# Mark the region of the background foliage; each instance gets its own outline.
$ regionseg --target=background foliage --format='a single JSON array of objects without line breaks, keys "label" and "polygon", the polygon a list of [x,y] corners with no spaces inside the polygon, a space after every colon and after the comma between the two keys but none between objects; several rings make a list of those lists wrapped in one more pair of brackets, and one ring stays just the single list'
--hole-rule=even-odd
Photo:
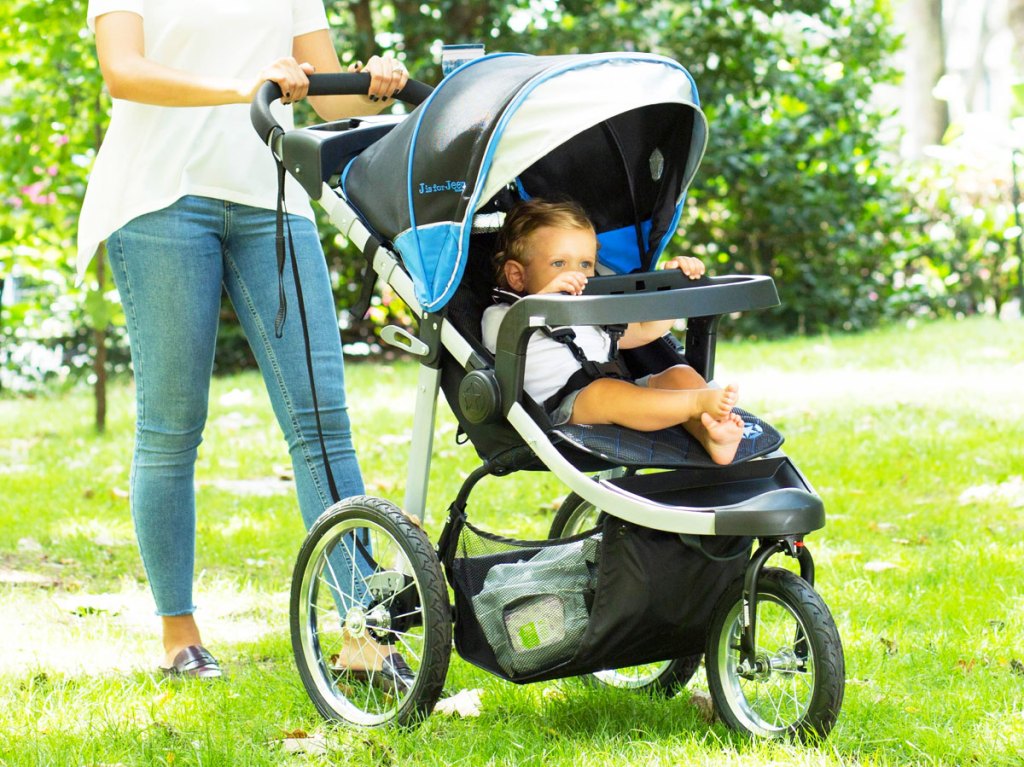
[{"label": "background foliage", "polygon": [[[89,371],[96,351],[93,329],[123,326],[115,293],[107,294],[93,264],[93,273],[83,285],[76,285],[72,264],[77,217],[89,167],[102,138],[109,102],[102,85],[91,34],[85,29],[86,0],[69,0],[59,3],[38,3],[15,0],[0,10],[0,48],[9,67],[0,91],[0,165],[7,183],[0,212],[0,293],[3,297],[0,362],[6,388],[23,389],[66,376],[72,371]],[[126,343],[121,332],[115,334],[114,369],[126,369]]]},{"label": "background foliage", "polygon": [[[515,50],[538,54],[619,50],[653,51],[679,60],[693,72],[711,125],[711,141],[673,248],[698,253],[718,272],[762,272],[774,276],[784,303],[780,310],[730,322],[732,332],[754,335],[864,328],[892,318],[996,310],[1011,296],[1019,266],[1010,245],[1015,232],[1006,187],[980,182],[972,191],[948,181],[962,161],[948,158],[932,166],[901,167],[893,154],[886,115],[873,98],[879,87],[897,79],[890,62],[899,41],[893,36],[889,0],[854,3],[819,0],[654,0],[646,3],[621,0],[529,0],[420,3],[327,0],[341,57],[346,63],[385,50],[404,60],[417,79],[436,83],[442,42],[484,41],[490,51]],[[88,374],[99,349],[109,352],[109,369],[124,370],[127,356],[122,320],[110,282],[96,265],[82,286],[75,285],[71,264],[76,219],[87,174],[104,129],[109,106],[85,23],[86,0],[39,2],[11,0],[0,11],[0,44],[12,66],[0,92],[0,162],[10,183],[0,214],[0,375],[3,388],[30,390],[48,381]],[[322,220],[321,230],[341,307],[351,303],[362,265],[360,256]],[[386,321],[410,322],[403,307],[386,293],[375,301],[367,320],[342,328],[350,352],[375,352],[374,327]],[[243,367],[253,363],[229,306],[225,304],[219,366]]]}]

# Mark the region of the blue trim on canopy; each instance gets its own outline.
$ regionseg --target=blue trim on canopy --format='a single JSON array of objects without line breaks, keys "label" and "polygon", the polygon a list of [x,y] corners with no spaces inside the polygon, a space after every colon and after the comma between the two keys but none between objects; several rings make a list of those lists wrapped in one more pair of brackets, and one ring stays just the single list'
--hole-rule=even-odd
[{"label": "blue trim on canopy", "polygon": [[[414,208],[413,185],[413,174],[414,160],[418,143],[418,135],[425,116],[431,103],[444,86],[452,81],[452,76],[445,78],[436,86],[428,97],[420,106],[410,141],[410,147],[407,171],[407,199],[409,212],[410,230],[415,237],[418,230]],[[526,56],[530,54],[511,52],[513,53],[497,53],[473,59],[457,68],[460,72],[483,61],[512,56]],[[422,252],[421,245],[417,243],[416,252]]]},{"label": "blue trim on canopy", "polygon": [[[378,240],[384,239],[363,213],[355,206],[349,203],[349,207],[371,235]],[[359,155],[357,154],[350,159],[343,170],[340,176],[339,185],[347,202],[351,200],[346,187],[348,174]]]},{"label": "blue trim on canopy", "polygon": [[527,192],[522,182],[521,178],[518,175],[515,180],[517,191],[521,199],[525,201],[529,200],[533,198],[533,196]]},{"label": "blue trim on canopy", "polygon": [[680,65],[680,67],[690,81],[694,104],[698,108],[700,108],[700,99],[698,90],[695,81],[690,72]]},{"label": "blue trim on canopy", "polygon": [[436,304],[438,299],[431,300],[431,296],[439,287],[429,281],[428,274],[437,280],[439,263],[446,262],[458,243],[457,231],[460,225],[456,222],[444,222],[426,226],[421,229],[410,229],[395,237],[394,245],[402,256],[402,261],[412,276],[416,297],[422,307],[429,310]]}]

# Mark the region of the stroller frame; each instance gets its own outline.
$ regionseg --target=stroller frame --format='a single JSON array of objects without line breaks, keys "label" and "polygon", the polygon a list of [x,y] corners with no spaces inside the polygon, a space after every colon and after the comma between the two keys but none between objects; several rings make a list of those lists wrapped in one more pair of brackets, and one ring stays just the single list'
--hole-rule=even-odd
[{"label": "stroller frame", "polygon": [[[761,541],[745,566],[732,614],[723,606],[715,615],[724,645],[728,620],[736,621],[731,633],[738,642],[738,661],[716,663],[717,697],[709,658],[709,679],[718,712],[730,726],[762,736],[825,735],[834,723],[842,700],[842,647],[826,607],[813,590],[814,563],[803,536],[824,526],[824,507],[808,481],[780,449],[725,467],[660,466],[669,470],[644,475],[585,445],[542,421],[523,390],[526,347],[533,332],[543,327],[687,318],[685,360],[707,380],[713,380],[718,322],[723,315],[778,305],[773,281],[767,276],[726,276],[692,282],[672,272],[650,272],[594,278],[583,296],[528,295],[514,304],[501,324],[493,364],[445,312],[423,308],[414,280],[389,241],[384,244],[338,185],[339,169],[400,122],[393,118],[347,120],[285,133],[275,128],[266,106],[281,94],[268,82],[253,104],[253,122],[279,159],[325,209],[335,227],[370,260],[369,268],[407,304],[420,325],[415,335],[399,327],[384,328],[382,340],[420,359],[403,511],[373,499],[345,499],[327,511],[310,532],[295,567],[292,619],[293,645],[306,688],[323,715],[365,727],[404,721],[429,713],[439,694],[448,662],[445,651],[441,673],[422,665],[408,690],[396,684],[384,705],[366,697],[361,708],[338,680],[319,643],[316,611],[295,603],[317,593],[309,569],[332,573],[339,619],[350,636],[368,626],[383,637],[395,616],[391,603],[425,612],[436,577],[426,571],[443,560],[450,570],[458,524],[479,479],[544,464],[571,492],[571,498],[607,516],[694,542],[714,536],[738,536]],[[447,355],[465,372],[457,394],[446,392],[458,414],[475,425],[506,421],[526,446],[485,460],[462,484],[428,568],[422,561],[422,529],[410,530],[409,516],[425,522],[438,395],[442,390],[442,364]],[[741,681],[765,679],[784,665],[758,648],[759,608],[763,596],[780,603],[796,621],[795,644],[805,647],[785,663],[807,664],[807,646],[833,666],[804,710],[790,720],[767,723],[747,710]],[[358,560],[357,548],[378,569],[366,580],[375,600],[373,609],[344,609],[325,541],[340,522],[348,527],[330,543]],[[388,534],[402,562],[386,569],[359,542],[358,523]],[[314,77],[310,93],[366,92],[365,75]],[[785,571],[765,571],[766,562],[779,552],[798,561],[801,585],[787,584]],[[809,626],[794,601],[809,602],[828,619]],[[417,600],[395,599],[415,584]],[[730,686],[722,668],[736,677]],[[586,471],[576,465],[583,454]]]}]

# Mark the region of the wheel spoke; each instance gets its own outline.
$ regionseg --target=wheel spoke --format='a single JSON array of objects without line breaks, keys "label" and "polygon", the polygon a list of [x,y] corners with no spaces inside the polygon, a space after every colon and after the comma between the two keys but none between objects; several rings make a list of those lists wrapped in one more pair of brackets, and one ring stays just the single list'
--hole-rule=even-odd
[{"label": "wheel spoke", "polygon": [[336,606],[323,607],[319,605],[313,604],[312,606],[316,613],[329,617],[335,617],[335,621],[340,627],[340,617]]},{"label": "wheel spoke", "polygon": [[418,615],[422,615],[422,610],[413,610],[413,611],[396,615],[391,616],[392,620],[397,620]]},{"label": "wheel spoke", "polygon": [[[403,649],[403,654],[408,653],[413,660],[418,664],[422,662],[420,655],[413,649],[413,645],[409,642],[407,638],[412,638],[417,640],[417,644],[422,644],[422,638],[418,635],[412,634],[405,632],[400,632],[389,630],[388,633],[394,634],[401,645]],[[406,658],[407,662],[410,659]]]}]

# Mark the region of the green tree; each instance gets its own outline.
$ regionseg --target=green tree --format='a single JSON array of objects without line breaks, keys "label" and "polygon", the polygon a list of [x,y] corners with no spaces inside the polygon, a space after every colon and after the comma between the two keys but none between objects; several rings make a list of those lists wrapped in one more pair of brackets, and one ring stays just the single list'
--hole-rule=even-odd
[{"label": "green tree", "polygon": [[[719,270],[767,273],[775,277],[784,301],[783,311],[745,320],[744,332],[778,332],[866,326],[883,318],[893,305],[892,272],[919,248],[909,216],[920,213],[891,181],[879,128],[881,117],[869,100],[873,87],[892,78],[886,60],[893,47],[888,0],[836,4],[823,0],[529,0],[420,3],[325,0],[343,62],[366,58],[377,50],[399,55],[419,80],[438,81],[437,58],[442,42],[484,41],[490,51],[519,51],[538,54],[622,50],[652,51],[677,59],[693,73],[711,124],[711,142],[681,226],[681,237],[672,247],[701,254]],[[85,30],[86,0],[39,2],[11,0],[0,9],[0,36],[10,75],[0,87],[0,161],[11,184],[0,217],[0,293],[4,294],[0,363],[10,384],[25,383],[43,365],[29,356],[59,347],[66,353],[53,356],[52,377],[76,370],[88,372],[97,384],[97,421],[102,425],[102,357],[109,348],[114,370],[127,366],[123,327],[100,253],[83,285],[76,285],[71,264],[76,220],[87,175],[106,122],[109,104],[97,66],[92,36]],[[341,305],[349,304],[356,290],[362,257],[324,222],[321,230]],[[403,315],[403,308],[386,295],[371,309],[371,321],[346,330],[346,341],[368,337],[373,324]],[[224,322],[221,360],[249,361],[236,325]]]},{"label": "green tree", "polygon": [[[768,273],[775,277],[785,306],[770,318],[763,314],[740,325],[746,332],[786,332],[869,325],[885,317],[893,254],[899,250],[907,205],[904,194],[892,185],[880,129],[883,115],[870,102],[873,88],[896,78],[887,61],[896,46],[887,0],[858,3],[832,3],[825,0],[658,0],[648,2],[568,0],[558,3],[521,2],[497,4],[482,0],[474,3],[379,4],[382,13],[349,17],[363,42],[371,31],[380,39],[391,40],[417,77],[431,81],[438,76],[433,59],[423,57],[443,42],[484,41],[491,51],[512,50],[538,54],[622,50],[652,51],[678,60],[693,73],[711,126],[711,141],[691,194],[678,246],[703,256],[720,271]],[[339,12],[363,4],[334,3]],[[373,27],[359,27],[365,18],[373,19]]]},{"label": "green tree", "polygon": [[[106,278],[101,252],[83,284],[77,286],[72,263],[77,218],[89,167],[103,136],[109,103],[102,86],[92,38],[85,28],[86,0],[51,3],[10,0],[0,13],[0,46],[9,65],[1,96],[0,164],[10,185],[0,216],[0,275],[9,299],[4,311],[3,342],[0,360],[14,386],[29,384],[32,375],[62,377],[72,366],[92,370],[91,378],[97,394],[96,424],[102,430],[105,420],[105,385],[107,330],[117,322],[118,309]],[[70,353],[63,355],[46,355],[47,350],[58,344]]]}]

